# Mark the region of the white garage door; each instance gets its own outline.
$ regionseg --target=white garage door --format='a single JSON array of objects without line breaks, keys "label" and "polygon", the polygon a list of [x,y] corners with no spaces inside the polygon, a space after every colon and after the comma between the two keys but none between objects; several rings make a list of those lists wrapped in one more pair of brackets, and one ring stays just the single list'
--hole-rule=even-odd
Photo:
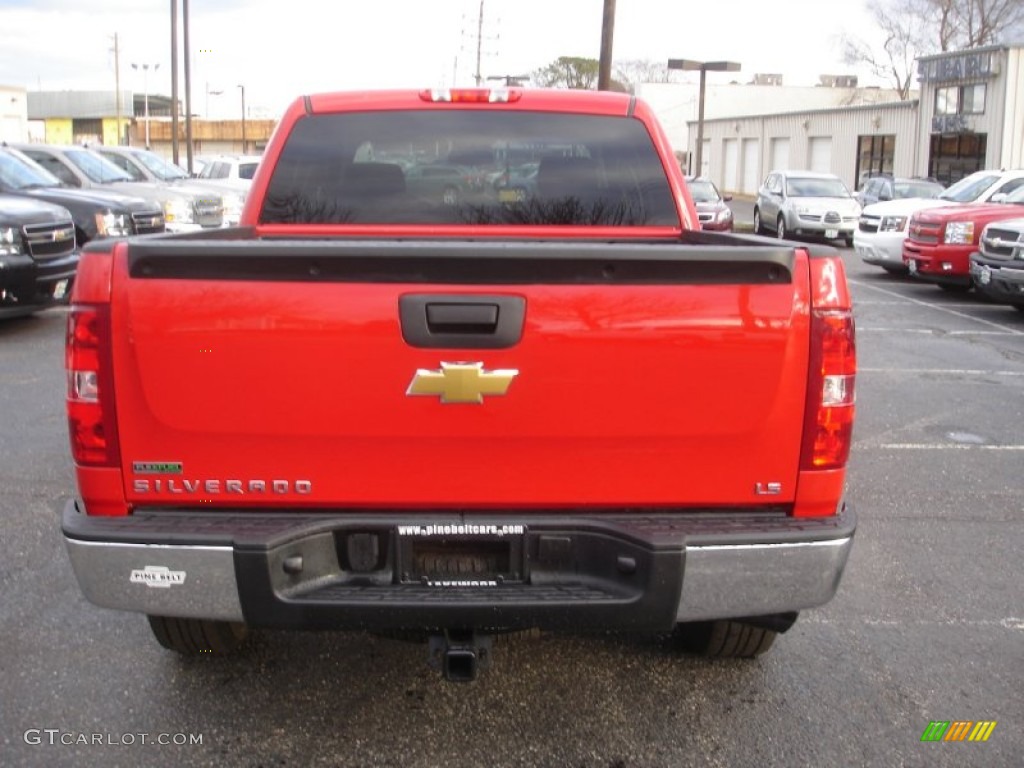
[{"label": "white garage door", "polygon": [[723,153],[724,157],[723,175],[720,184],[724,190],[735,191],[738,189],[738,152],[739,148],[737,139],[726,139],[723,143]]},{"label": "white garage door", "polygon": [[831,137],[812,137],[809,141],[809,169],[816,172],[831,173],[831,147],[832,141]]},{"label": "white garage door", "polygon": [[789,156],[790,142],[788,138],[773,138],[771,141],[771,159],[770,170],[785,170],[789,169]]},{"label": "white garage door", "polygon": [[742,153],[743,157],[742,172],[742,183],[741,192],[747,194],[752,194],[756,193],[759,185],[758,143],[758,139],[744,139]]}]

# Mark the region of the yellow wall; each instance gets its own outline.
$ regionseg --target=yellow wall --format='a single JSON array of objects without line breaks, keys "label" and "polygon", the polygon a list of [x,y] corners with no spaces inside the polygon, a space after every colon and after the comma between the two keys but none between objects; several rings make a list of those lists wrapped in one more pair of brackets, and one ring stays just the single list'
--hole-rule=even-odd
[{"label": "yellow wall", "polygon": [[[116,146],[120,144],[116,118],[103,118],[102,143],[107,146]],[[125,127],[130,125],[130,120],[122,119],[121,123],[122,128],[120,132],[120,136],[125,136]]]},{"label": "yellow wall", "polygon": [[73,143],[73,123],[72,119],[53,118],[45,120],[45,132],[46,142],[52,144],[69,144]]}]

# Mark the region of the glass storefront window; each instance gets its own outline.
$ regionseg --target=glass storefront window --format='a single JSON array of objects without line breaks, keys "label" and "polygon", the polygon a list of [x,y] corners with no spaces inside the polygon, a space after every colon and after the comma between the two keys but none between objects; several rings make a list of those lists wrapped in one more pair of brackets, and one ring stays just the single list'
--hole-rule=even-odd
[{"label": "glass storefront window", "polygon": [[858,160],[857,177],[859,181],[858,188],[869,176],[879,174],[892,173],[894,163],[896,136],[892,134],[858,137]]}]

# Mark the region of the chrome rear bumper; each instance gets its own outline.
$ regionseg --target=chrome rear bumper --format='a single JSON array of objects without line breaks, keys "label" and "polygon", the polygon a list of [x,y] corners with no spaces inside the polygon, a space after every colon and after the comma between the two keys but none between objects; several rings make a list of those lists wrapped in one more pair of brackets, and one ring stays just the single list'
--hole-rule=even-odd
[{"label": "chrome rear bumper", "polygon": [[[373,515],[285,515],[161,512],[126,518],[89,518],[71,501],[64,510],[64,537],[74,571],[86,598],[98,606],[156,615],[228,620],[270,627],[380,629],[403,627],[487,626],[506,628],[537,626],[556,629],[669,629],[675,622],[762,616],[811,608],[828,602],[836,593],[852,544],[856,521],[849,507],[833,518],[796,519],[777,514],[690,513],[646,514],[431,515],[429,522],[436,526],[522,525],[527,532],[514,550],[523,565],[509,564],[510,581],[485,577],[442,582],[407,575],[399,557],[408,540],[399,537],[400,526],[424,525],[424,517]],[[362,571],[355,566],[349,536],[364,536],[379,537],[381,553]]]}]

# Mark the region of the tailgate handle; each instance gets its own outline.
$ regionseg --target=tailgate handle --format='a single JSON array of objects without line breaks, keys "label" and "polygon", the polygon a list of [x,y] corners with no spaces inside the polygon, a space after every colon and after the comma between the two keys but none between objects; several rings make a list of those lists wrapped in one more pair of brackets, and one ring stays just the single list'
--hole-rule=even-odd
[{"label": "tailgate handle", "polygon": [[503,348],[515,345],[521,338],[525,314],[525,298],[520,296],[488,295],[407,294],[399,298],[400,317],[403,339],[412,346],[424,348]]},{"label": "tailgate handle", "polygon": [[426,305],[427,325],[431,333],[471,333],[486,334],[495,332],[500,308],[494,303],[468,303],[464,304],[452,303],[429,303]]}]

